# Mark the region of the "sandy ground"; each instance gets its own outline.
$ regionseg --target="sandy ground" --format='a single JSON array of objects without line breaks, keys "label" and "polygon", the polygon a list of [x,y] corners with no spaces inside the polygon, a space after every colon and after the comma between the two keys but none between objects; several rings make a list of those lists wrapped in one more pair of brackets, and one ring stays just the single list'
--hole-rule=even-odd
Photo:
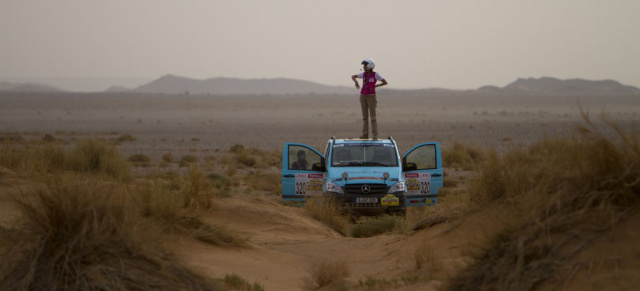
[{"label": "sandy ground", "polygon": [[[0,95],[0,132],[19,132],[28,139],[37,139],[47,132],[60,139],[70,141],[87,137],[111,139],[130,133],[137,141],[121,143],[120,147],[125,154],[143,153],[151,156],[153,162],[158,162],[163,154],[171,153],[177,156],[187,153],[204,156],[237,144],[269,150],[279,150],[284,142],[298,142],[308,144],[320,149],[329,137],[354,137],[360,135],[361,115],[357,96],[185,96],[94,94],[62,94],[44,95],[25,94],[21,95]],[[361,239],[343,237],[305,214],[304,210],[282,206],[268,198],[240,196],[219,201],[208,219],[224,224],[250,238],[251,249],[225,249],[177,237],[172,243],[181,260],[208,276],[219,277],[232,273],[262,284],[266,290],[301,290],[310,263],[324,259],[337,259],[347,262],[352,274],[346,280],[356,283],[365,278],[396,278],[415,271],[414,253],[418,244],[427,242],[442,265],[438,270],[421,275],[431,278],[397,290],[438,290],[444,280],[467,260],[463,247],[494,231],[492,221],[500,220],[500,211],[488,210],[473,214],[456,225],[442,224],[416,233],[384,235]],[[530,144],[544,137],[572,136],[576,126],[584,123],[580,113],[580,106],[595,115],[604,110],[623,127],[636,126],[640,123],[640,97],[518,97],[446,95],[440,96],[387,96],[381,93],[378,98],[378,117],[381,136],[394,136],[403,152],[420,142],[439,141],[446,148],[459,141],[499,151]],[[625,264],[637,264],[632,268],[617,272],[602,273],[602,277],[633,276],[640,258],[637,249],[631,253],[615,252],[616,242],[627,239],[637,241],[638,231],[632,231],[635,221],[629,226],[602,238],[577,261],[615,264],[615,258],[625,256]],[[6,201],[8,193],[16,191],[14,176],[4,170],[0,175],[0,225],[9,225],[17,213]],[[587,290],[585,280],[577,282],[571,279],[588,276],[587,269],[579,269],[566,283],[573,290]],[[600,247],[607,249],[607,258],[598,257]]]},{"label": "sandy ground", "polygon": [[[125,144],[122,148],[127,154],[142,152],[154,157],[167,152],[185,151],[198,152],[219,149],[228,149],[233,143],[265,149],[279,149],[284,142],[298,142],[321,148],[329,137],[357,137],[361,134],[362,123],[358,96],[227,96],[112,95],[108,94],[18,95],[0,95],[0,132],[28,132],[81,135],[112,134],[132,134],[138,142]],[[456,95],[448,96],[388,96],[381,92],[378,97],[378,122],[381,136],[393,136],[403,151],[421,142],[440,141],[444,147],[457,140],[501,150],[508,147],[526,145],[546,136],[569,135],[576,124],[581,124],[580,106],[595,116],[604,110],[623,125],[633,124],[640,120],[640,97],[517,97]]]}]

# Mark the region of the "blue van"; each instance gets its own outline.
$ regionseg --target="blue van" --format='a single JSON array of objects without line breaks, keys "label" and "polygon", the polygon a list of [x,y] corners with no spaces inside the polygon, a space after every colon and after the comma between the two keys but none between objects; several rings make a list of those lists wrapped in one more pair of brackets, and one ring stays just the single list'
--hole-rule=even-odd
[{"label": "blue van", "polygon": [[423,206],[431,206],[436,204],[438,191],[443,185],[443,173],[440,144],[436,142],[419,144],[400,157],[396,143],[391,136],[387,139],[337,139],[333,137],[327,141],[324,154],[309,146],[297,143],[285,143],[283,147],[282,180],[282,199],[285,204],[300,206],[305,204],[305,199],[314,196],[331,196],[346,208],[357,210],[371,210],[399,214],[406,214],[406,207]]}]

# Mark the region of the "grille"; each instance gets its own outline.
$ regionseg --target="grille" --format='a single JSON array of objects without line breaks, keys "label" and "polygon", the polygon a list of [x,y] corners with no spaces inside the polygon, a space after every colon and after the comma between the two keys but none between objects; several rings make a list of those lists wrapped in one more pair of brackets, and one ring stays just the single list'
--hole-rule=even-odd
[{"label": "grille", "polygon": [[[347,184],[345,187],[346,194],[367,195],[376,195],[385,194],[387,191],[387,186],[384,184]],[[366,185],[370,186],[370,192],[368,193],[363,193],[362,190],[362,185]]]},{"label": "grille", "polygon": [[379,204],[381,203],[344,203],[344,206],[348,208],[379,208],[383,207]]}]

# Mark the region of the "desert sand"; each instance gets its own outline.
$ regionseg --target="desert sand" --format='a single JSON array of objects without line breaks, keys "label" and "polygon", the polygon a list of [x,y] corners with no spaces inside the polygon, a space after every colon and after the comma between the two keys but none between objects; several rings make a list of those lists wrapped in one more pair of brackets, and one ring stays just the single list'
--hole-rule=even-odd
[{"label": "desert sand", "polygon": [[[203,157],[219,151],[225,151],[235,144],[277,152],[285,142],[305,143],[320,150],[329,137],[357,137],[361,132],[361,114],[357,95],[223,96],[181,96],[107,93],[81,94],[64,93],[38,94],[0,94],[0,132],[17,132],[28,138],[37,139],[48,133],[59,139],[71,141],[87,137],[112,139],[124,134],[131,134],[137,141],[120,143],[119,147],[126,156],[136,153],[146,154],[156,163],[165,152],[176,156],[191,154]],[[463,247],[494,231],[492,222],[501,219],[499,208],[475,213],[454,225],[445,223],[420,231],[403,234],[389,234],[366,238],[352,238],[344,237],[305,214],[303,209],[287,207],[277,203],[277,199],[238,194],[217,202],[208,219],[221,223],[249,238],[251,247],[247,249],[226,249],[179,237],[168,242],[181,260],[206,276],[217,277],[232,273],[262,284],[266,290],[301,290],[310,263],[325,259],[340,259],[349,265],[352,274],[346,279],[355,283],[364,278],[396,278],[415,269],[414,252],[417,244],[427,240],[443,265],[431,278],[396,290],[437,290],[450,273],[464,264],[468,255],[460,251]],[[580,110],[587,112],[601,125],[597,115],[602,111],[625,128],[638,125],[640,121],[640,100],[637,96],[595,97],[471,96],[463,94],[449,94],[433,96],[391,96],[380,93],[378,99],[378,120],[381,136],[393,136],[403,152],[422,142],[441,141],[444,151],[456,141],[500,152],[513,148],[529,145],[542,138],[574,135],[576,127],[584,123]],[[4,173],[0,186],[0,224],[8,226],[18,214],[7,202],[7,195],[19,191],[15,186],[21,178]],[[632,273],[603,272],[600,276],[624,276],[639,283]],[[635,231],[617,234],[637,241],[639,233]],[[616,244],[609,241],[598,241],[611,253]],[[575,283],[572,290],[583,290],[583,285]],[[585,256],[595,256],[592,248]]]}]

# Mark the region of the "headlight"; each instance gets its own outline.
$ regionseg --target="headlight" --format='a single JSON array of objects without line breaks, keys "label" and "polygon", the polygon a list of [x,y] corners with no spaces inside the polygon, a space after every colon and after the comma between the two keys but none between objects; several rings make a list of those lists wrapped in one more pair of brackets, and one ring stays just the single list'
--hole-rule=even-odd
[{"label": "headlight", "polygon": [[398,192],[405,191],[405,183],[403,182],[398,182],[390,187],[389,192]]},{"label": "headlight", "polygon": [[327,192],[344,193],[343,188],[338,185],[332,182],[326,182],[326,190]]}]

